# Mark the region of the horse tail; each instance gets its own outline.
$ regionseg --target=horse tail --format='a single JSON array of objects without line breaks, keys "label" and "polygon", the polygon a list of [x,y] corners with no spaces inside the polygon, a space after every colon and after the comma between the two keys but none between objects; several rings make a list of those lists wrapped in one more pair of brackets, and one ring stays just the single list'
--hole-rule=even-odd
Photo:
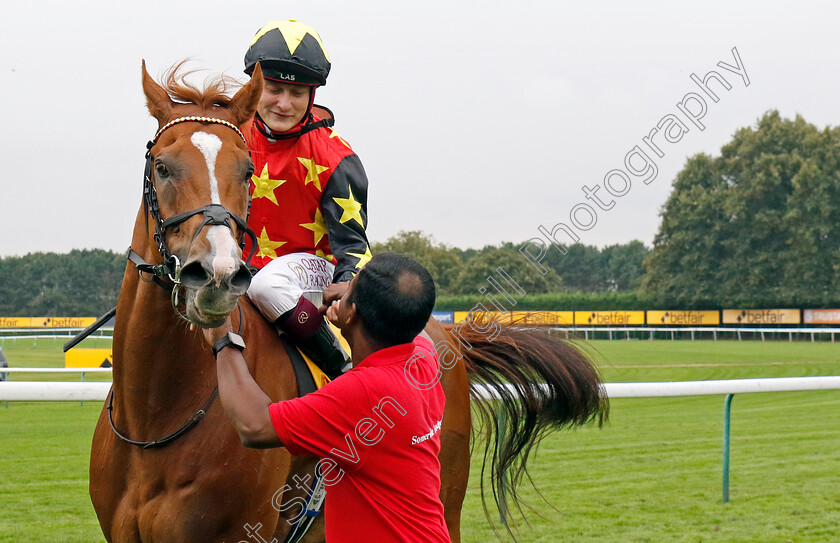
[{"label": "horse tail", "polygon": [[490,520],[490,514],[485,497],[485,476],[489,459],[490,479],[494,501],[501,515],[501,521],[512,537],[507,513],[511,500],[521,515],[521,500],[516,490],[525,475],[533,483],[527,471],[527,459],[543,437],[553,430],[582,425],[597,420],[600,426],[608,419],[609,405],[598,371],[592,359],[574,343],[539,331],[502,327],[493,331],[494,335],[479,332],[466,325],[455,330],[449,329],[458,338],[471,383],[471,394],[486,439],[481,475],[481,493],[484,510]]}]

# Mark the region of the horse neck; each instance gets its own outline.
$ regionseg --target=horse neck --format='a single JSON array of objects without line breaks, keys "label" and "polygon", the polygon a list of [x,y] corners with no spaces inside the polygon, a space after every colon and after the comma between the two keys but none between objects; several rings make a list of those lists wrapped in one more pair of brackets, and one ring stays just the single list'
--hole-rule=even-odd
[{"label": "horse neck", "polygon": [[[144,419],[154,420],[157,409],[190,409],[196,404],[199,396],[210,394],[216,385],[215,367],[198,330],[189,330],[189,325],[176,315],[170,300],[170,292],[155,283],[142,280],[133,264],[129,262],[124,276],[117,309],[114,334],[114,369],[113,373],[115,400],[119,406],[142,406],[148,412]],[[154,263],[162,261],[156,247],[147,234],[144,211],[141,209],[136,222],[131,248],[147,262]]]}]

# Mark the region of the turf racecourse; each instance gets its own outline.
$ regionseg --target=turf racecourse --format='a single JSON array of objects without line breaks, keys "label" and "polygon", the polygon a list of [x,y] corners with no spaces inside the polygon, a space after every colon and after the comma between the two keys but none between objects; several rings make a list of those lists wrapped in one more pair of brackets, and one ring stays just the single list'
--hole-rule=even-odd
[{"label": "turf racecourse", "polygon": [[[521,542],[819,542],[840,541],[840,391],[740,394],[733,401],[730,504],[721,502],[721,462],[722,396],[612,400],[611,422],[602,429],[592,427],[552,434],[542,445],[531,463],[531,474],[551,506],[527,489],[522,492],[534,508],[517,527]],[[0,404],[0,542],[103,542],[87,493],[87,466],[91,433],[101,405],[64,402]],[[840,375],[840,344],[799,342],[659,341],[599,341],[588,344],[600,361],[605,381],[618,382],[826,375]],[[39,340],[34,349],[31,340],[0,343],[12,366],[62,365],[61,341]],[[496,538],[482,511],[478,490],[478,462],[476,457],[464,512],[464,541],[486,543]],[[31,379],[34,375],[16,375],[14,379]]]}]

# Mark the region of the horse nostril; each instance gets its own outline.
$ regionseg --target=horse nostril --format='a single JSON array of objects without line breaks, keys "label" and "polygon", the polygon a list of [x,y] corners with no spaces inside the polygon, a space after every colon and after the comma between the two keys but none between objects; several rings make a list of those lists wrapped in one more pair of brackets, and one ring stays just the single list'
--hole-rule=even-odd
[{"label": "horse nostril", "polygon": [[245,265],[241,265],[236,273],[230,278],[230,288],[233,293],[238,295],[243,294],[248,290],[252,277],[251,273]]},{"label": "horse nostril", "polygon": [[193,288],[199,288],[208,284],[211,280],[212,275],[208,273],[200,261],[193,261],[182,268],[180,277],[181,283],[185,286]]}]

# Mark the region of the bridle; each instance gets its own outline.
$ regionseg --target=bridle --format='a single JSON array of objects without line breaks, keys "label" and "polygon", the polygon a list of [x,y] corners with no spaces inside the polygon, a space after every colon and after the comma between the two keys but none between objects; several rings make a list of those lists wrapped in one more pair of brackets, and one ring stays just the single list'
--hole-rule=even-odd
[{"label": "bridle", "polygon": [[[151,150],[166,130],[177,124],[188,122],[197,122],[207,124],[219,124],[232,129],[248,144],[243,134],[233,123],[217,118],[198,116],[187,116],[174,119],[159,129],[152,140],[147,143],[146,160],[143,183],[144,189],[144,208],[146,212],[146,228],[148,232],[148,219],[150,215],[155,223],[154,239],[159,252],[163,259],[163,263],[155,265],[147,262],[130,247],[126,257],[133,262],[144,280],[144,273],[152,274],[152,280],[164,288],[171,291],[172,306],[178,316],[186,320],[178,308],[178,293],[180,286],[181,263],[177,256],[171,253],[165,241],[165,232],[167,228],[179,225],[195,215],[204,214],[204,220],[193,236],[194,241],[204,227],[210,225],[226,226],[233,231],[231,220],[239,226],[242,231],[242,235],[239,241],[240,250],[244,249],[245,234],[250,237],[252,244],[251,252],[245,262],[249,262],[256,251],[258,243],[256,235],[247,226],[247,214],[245,220],[219,204],[211,204],[163,219],[160,212],[156,190],[152,179],[153,159]],[[135,441],[118,431],[112,418],[114,393],[112,388],[107,407],[109,423],[115,435],[128,444],[146,449],[163,447],[187,433],[201,421],[210,407],[218,396],[218,387],[216,387],[206,403],[177,431],[164,438],[152,441]],[[244,322],[240,306],[240,334]],[[251,199],[249,194],[248,213],[250,213]],[[173,284],[162,280],[167,276]]]},{"label": "bridle", "polygon": [[[165,131],[175,125],[187,122],[196,122],[206,124],[218,124],[233,129],[247,145],[246,138],[237,126],[227,121],[213,117],[195,116],[187,116],[174,119],[160,128],[146,146],[143,186],[143,198],[147,231],[149,215],[155,223],[154,239],[164,263],[156,265],[147,263],[130,247],[127,256],[135,265],[144,280],[144,273],[152,273],[152,280],[172,292],[171,298],[173,308],[180,318],[184,318],[178,307],[178,293],[181,286],[180,278],[182,266],[177,256],[171,253],[166,243],[165,236],[166,228],[176,227],[195,215],[204,214],[204,220],[197,229],[192,239],[196,239],[205,226],[212,225],[226,226],[233,231],[232,221],[243,231],[239,241],[240,250],[244,250],[246,234],[250,239],[252,245],[250,253],[245,261],[247,265],[257,250],[258,242],[257,237],[253,231],[247,227],[247,214],[245,220],[219,204],[211,204],[163,219],[160,211],[157,194],[152,177],[154,161],[151,151]],[[172,282],[172,286],[161,279],[167,276]],[[249,194],[248,208],[250,214],[251,199]]]}]

